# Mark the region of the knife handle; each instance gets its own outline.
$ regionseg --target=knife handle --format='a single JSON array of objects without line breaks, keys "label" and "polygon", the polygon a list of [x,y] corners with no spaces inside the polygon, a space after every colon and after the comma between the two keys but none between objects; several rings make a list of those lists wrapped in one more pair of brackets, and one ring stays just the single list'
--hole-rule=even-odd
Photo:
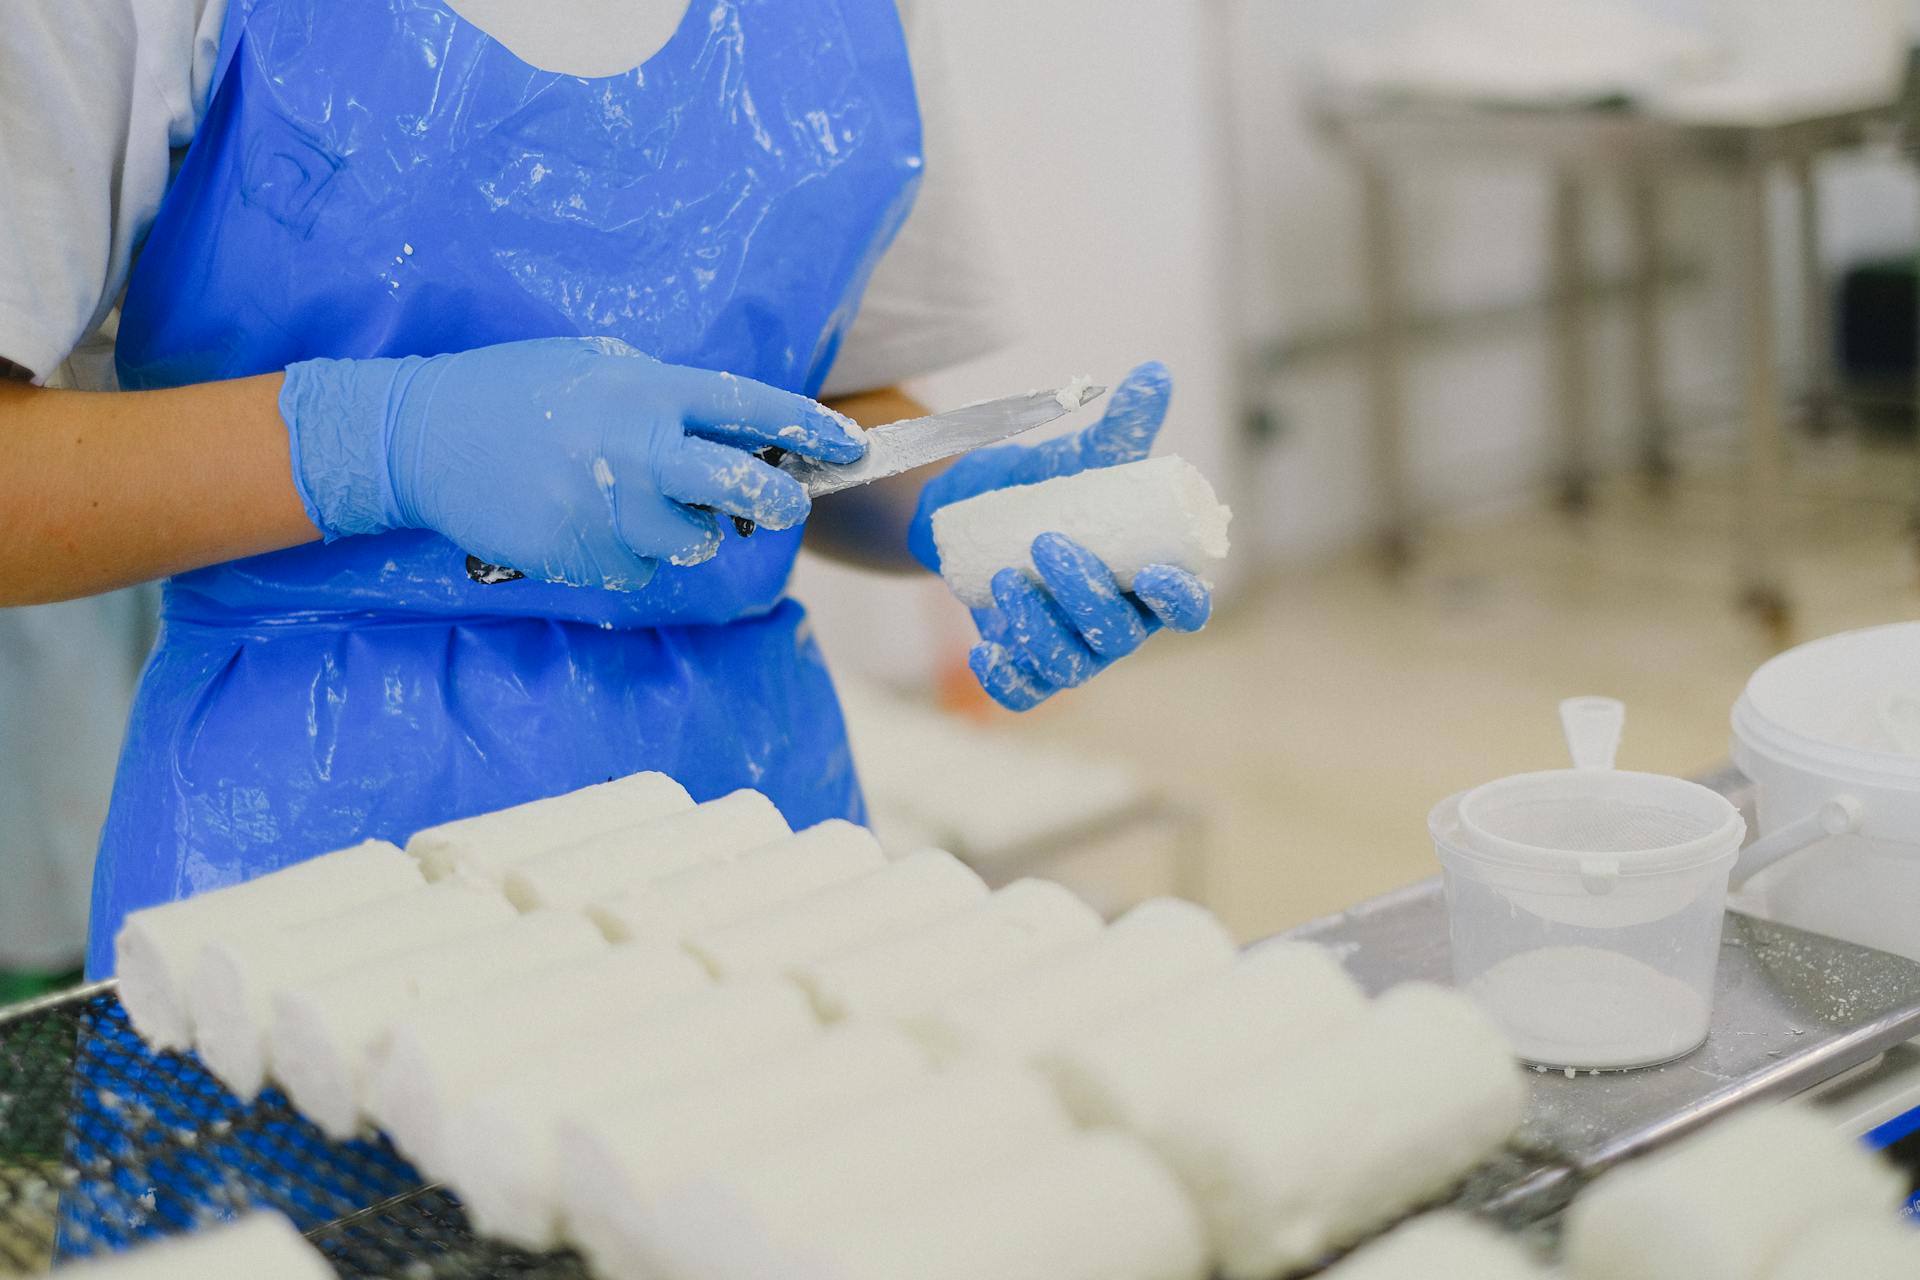
[{"label": "knife handle", "polygon": [[[769,465],[777,467],[787,455],[787,451],[778,446],[768,446],[754,453],[755,457]],[[750,537],[757,529],[756,522],[748,517],[734,515],[730,517],[737,532],[743,538]],[[702,505],[694,505],[692,509],[719,515],[713,508]]]},{"label": "knife handle", "polygon": [[[750,518],[738,515],[734,515],[729,517],[740,536],[744,538],[752,535],[757,529],[756,523]],[[692,505],[690,509],[716,515],[721,514],[712,507],[701,505]]]},{"label": "knife handle", "polygon": [[[469,554],[466,558],[466,572],[471,580],[482,585],[518,580],[525,576],[520,571],[487,563]],[[770,466],[777,466],[787,455],[787,451],[777,446],[769,446],[756,452],[755,456]],[[757,529],[756,522],[748,517],[733,515],[729,517],[741,538],[750,537]],[[695,504],[691,509],[720,515],[714,508]]]},{"label": "knife handle", "polygon": [[465,560],[465,569],[470,580],[481,585],[489,585],[522,579],[525,575],[520,571],[502,566],[491,564],[469,554]]}]

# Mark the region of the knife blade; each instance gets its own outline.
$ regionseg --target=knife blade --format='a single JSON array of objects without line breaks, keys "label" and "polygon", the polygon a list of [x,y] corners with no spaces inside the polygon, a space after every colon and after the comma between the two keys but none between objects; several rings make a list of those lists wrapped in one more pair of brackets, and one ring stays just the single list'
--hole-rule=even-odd
[{"label": "knife blade", "polygon": [[897,475],[969,451],[1006,440],[1054,420],[1097,399],[1107,388],[1077,384],[1056,390],[1039,390],[979,403],[924,417],[895,421],[864,432],[868,451],[854,463],[836,464],[790,454],[782,456],[775,465],[805,485],[811,498],[816,498]]},{"label": "knife blade", "polygon": [[[770,447],[756,455],[796,479],[816,498],[891,477],[985,446],[999,443],[1052,421],[1099,398],[1108,389],[1078,381],[1056,390],[1039,390],[982,402],[937,414],[887,423],[864,432],[867,451],[857,462],[835,465]],[[516,580],[524,576],[514,569],[492,565],[469,554],[465,568],[470,579],[483,585]],[[734,528],[744,537],[756,531],[753,520],[733,515]]]}]

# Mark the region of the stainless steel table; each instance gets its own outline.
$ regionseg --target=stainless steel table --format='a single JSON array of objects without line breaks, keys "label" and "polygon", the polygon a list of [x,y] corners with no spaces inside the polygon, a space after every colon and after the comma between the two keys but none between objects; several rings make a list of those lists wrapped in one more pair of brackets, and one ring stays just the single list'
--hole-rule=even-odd
[{"label": "stainless steel table", "polygon": [[[1705,1046],[1670,1064],[1632,1071],[1600,1073],[1534,1072],[1526,1125],[1506,1156],[1478,1173],[1460,1202],[1517,1227],[1541,1222],[1559,1211],[1585,1183],[1622,1161],[1653,1150],[1754,1101],[1800,1094],[1920,1035],[1920,962],[1730,912],[1723,935],[1711,1029]],[[1371,994],[1412,979],[1450,983],[1447,920],[1440,882],[1434,879],[1301,927],[1286,936],[1330,946]]]}]

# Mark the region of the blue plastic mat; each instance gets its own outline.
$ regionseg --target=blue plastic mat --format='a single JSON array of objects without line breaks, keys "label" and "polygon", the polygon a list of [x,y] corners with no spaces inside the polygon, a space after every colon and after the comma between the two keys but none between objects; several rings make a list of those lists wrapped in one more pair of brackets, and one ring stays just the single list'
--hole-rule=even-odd
[{"label": "blue plastic mat", "polygon": [[140,1043],[111,991],[0,1012],[0,1274],[39,1274],[57,1262],[109,1252],[265,1207],[285,1214],[326,1254],[342,1277],[475,1278],[508,1277],[583,1280],[587,1272],[572,1254],[527,1255],[476,1240],[451,1194],[430,1185],[381,1138],[332,1143],[271,1090],[249,1105],[228,1092],[190,1056],[151,1053]]}]

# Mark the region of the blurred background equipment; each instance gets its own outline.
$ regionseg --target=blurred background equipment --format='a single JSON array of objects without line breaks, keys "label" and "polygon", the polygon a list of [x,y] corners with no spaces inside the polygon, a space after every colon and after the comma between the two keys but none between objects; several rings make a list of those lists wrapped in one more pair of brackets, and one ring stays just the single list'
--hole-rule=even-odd
[{"label": "blurred background equipment", "polygon": [[1796,253],[1802,304],[1803,375],[1812,426],[1824,428],[1833,388],[1830,307],[1822,263],[1816,164],[1829,153],[1857,148],[1896,124],[1901,87],[1903,13],[1881,0],[1843,6],[1725,4],[1713,12],[1719,47],[1616,2],[1545,8],[1490,2],[1426,15],[1389,42],[1382,58],[1331,62],[1319,109],[1332,138],[1353,157],[1362,189],[1372,354],[1369,362],[1376,483],[1388,506],[1385,540],[1390,555],[1409,555],[1403,338],[1408,322],[1393,192],[1398,175],[1408,164],[1524,156],[1552,176],[1550,338],[1561,500],[1575,509],[1588,503],[1596,467],[1587,246],[1591,185],[1598,179],[1624,188],[1631,241],[1632,398],[1639,421],[1641,465],[1657,476],[1670,467],[1661,318],[1662,194],[1674,180],[1701,173],[1718,176],[1737,191],[1745,441],[1740,538],[1743,599],[1770,624],[1783,628],[1790,601],[1777,546],[1783,468],[1772,179],[1777,170],[1790,174],[1798,195]]},{"label": "blurred background equipment", "polygon": [[987,729],[878,689],[843,684],[841,691],[875,829],[888,852],[897,856],[924,847],[948,848],[997,885],[1034,873],[1063,881],[1111,916],[1148,897],[1167,893],[1205,901],[1204,818],[1119,757],[1062,748]]},{"label": "blurred background equipment", "polygon": [[[921,387],[938,404],[1084,372],[1103,380],[1151,355],[1174,370],[1175,402],[1160,449],[1193,460],[1237,513],[1215,621],[1201,636],[1157,640],[1122,668],[1016,719],[981,704],[962,667],[971,629],[935,584],[873,578],[803,560],[797,585],[838,674],[932,720],[924,735],[1130,770],[1200,824],[1187,877],[1245,937],[1289,926],[1431,874],[1423,824],[1434,799],[1551,759],[1560,747],[1538,710],[1583,687],[1625,698],[1636,710],[1625,767],[1693,777],[1727,758],[1727,714],[1754,668],[1796,640],[1920,614],[1920,461],[1902,425],[1914,401],[1914,270],[1920,215],[1908,66],[1919,12],[1888,0],[1411,0],[1014,5],[993,0],[950,15],[949,44],[980,126],[977,156],[1026,324],[1021,340]],[[877,813],[899,822],[913,768],[864,753]],[[1095,843],[1077,855],[1125,901],[1129,877]],[[854,700],[854,736],[885,734],[871,699]]]}]

